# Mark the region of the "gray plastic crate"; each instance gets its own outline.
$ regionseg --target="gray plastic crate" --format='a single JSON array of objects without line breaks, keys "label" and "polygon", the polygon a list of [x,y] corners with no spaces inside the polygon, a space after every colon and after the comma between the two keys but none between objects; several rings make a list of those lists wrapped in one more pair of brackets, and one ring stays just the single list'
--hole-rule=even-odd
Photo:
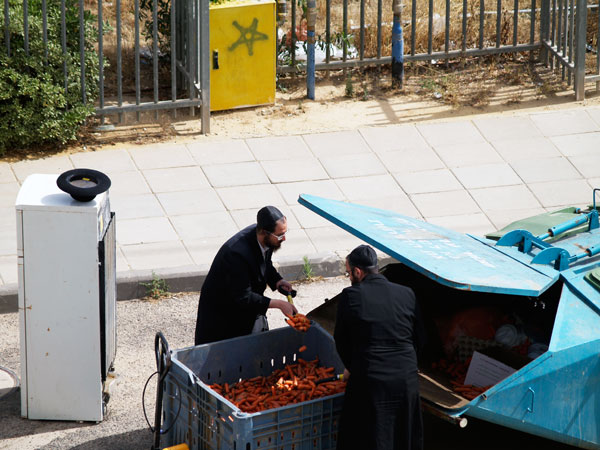
[{"label": "gray plastic crate", "polygon": [[[207,386],[214,383],[231,383],[258,376],[266,376],[300,358],[311,361],[318,356],[321,365],[335,368],[337,373],[343,372],[343,365],[336,351],[333,338],[317,324],[313,324],[306,333],[297,332],[289,326],[266,332],[173,351],[171,369],[165,381],[165,394],[163,406],[163,428],[173,427],[162,439],[161,446],[187,443],[190,449],[231,450],[296,450],[335,449],[339,418],[343,401],[343,394],[338,394],[288,406],[250,414],[243,412],[233,404]],[[306,344],[307,350],[300,355],[297,349]]]}]

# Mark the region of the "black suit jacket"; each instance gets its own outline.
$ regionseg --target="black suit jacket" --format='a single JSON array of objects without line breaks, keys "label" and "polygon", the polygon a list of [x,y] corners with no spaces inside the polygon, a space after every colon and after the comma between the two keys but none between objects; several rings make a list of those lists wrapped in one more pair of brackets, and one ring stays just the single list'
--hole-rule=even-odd
[{"label": "black suit jacket", "polygon": [[256,236],[256,225],[251,225],[231,237],[220,249],[215,257],[202,287],[199,302],[195,336],[195,345],[226,339],[251,333],[257,315],[266,313],[270,300],[263,295],[267,285],[274,291],[277,282],[282,278],[272,265],[271,258],[272,251],[270,249],[263,258]]}]

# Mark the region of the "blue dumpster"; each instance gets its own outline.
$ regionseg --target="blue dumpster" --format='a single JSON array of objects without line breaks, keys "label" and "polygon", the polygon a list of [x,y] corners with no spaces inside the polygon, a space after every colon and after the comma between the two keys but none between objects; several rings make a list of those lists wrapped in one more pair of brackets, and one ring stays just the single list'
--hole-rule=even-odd
[{"label": "blue dumpster", "polygon": [[[536,435],[583,448],[600,448],[600,292],[596,287],[600,282],[598,248],[600,233],[595,205],[588,214],[579,214],[565,226],[557,226],[538,236],[526,230],[512,230],[497,241],[453,231],[389,211],[302,194],[298,202],[397,260],[381,270],[390,280],[410,286],[415,292],[425,318],[429,344],[420,363],[421,395],[425,409],[462,425],[465,417],[474,417]],[[543,350],[531,355],[512,355],[500,346],[492,357],[513,368],[511,373],[474,398],[469,399],[454,391],[449,379],[431,364],[445,351],[440,324],[469,310],[486,310],[487,308],[518,319],[520,330]],[[311,312],[308,316],[332,332],[337,307],[335,298]],[[576,228],[581,231],[575,234],[565,232]],[[560,233],[567,236],[560,240]]]}]

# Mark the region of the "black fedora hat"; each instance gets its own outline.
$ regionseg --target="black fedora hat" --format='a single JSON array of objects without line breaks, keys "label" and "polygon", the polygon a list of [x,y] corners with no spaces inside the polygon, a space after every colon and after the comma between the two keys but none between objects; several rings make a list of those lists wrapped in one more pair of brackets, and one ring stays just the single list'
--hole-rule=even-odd
[{"label": "black fedora hat", "polygon": [[101,172],[92,169],[80,168],[67,171],[61,174],[57,180],[57,186],[63,191],[71,195],[76,201],[87,202],[93,200],[95,196],[108,190],[111,186],[111,182],[108,176]]}]

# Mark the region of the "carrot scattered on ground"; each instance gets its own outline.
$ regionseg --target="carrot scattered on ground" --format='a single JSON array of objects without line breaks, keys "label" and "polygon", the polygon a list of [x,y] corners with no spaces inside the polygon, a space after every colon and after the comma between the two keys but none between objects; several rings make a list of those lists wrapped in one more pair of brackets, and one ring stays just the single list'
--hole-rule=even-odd
[{"label": "carrot scattered on ground", "polygon": [[306,351],[307,349],[306,345],[301,346],[298,350],[298,352],[301,352],[299,353]]}]

